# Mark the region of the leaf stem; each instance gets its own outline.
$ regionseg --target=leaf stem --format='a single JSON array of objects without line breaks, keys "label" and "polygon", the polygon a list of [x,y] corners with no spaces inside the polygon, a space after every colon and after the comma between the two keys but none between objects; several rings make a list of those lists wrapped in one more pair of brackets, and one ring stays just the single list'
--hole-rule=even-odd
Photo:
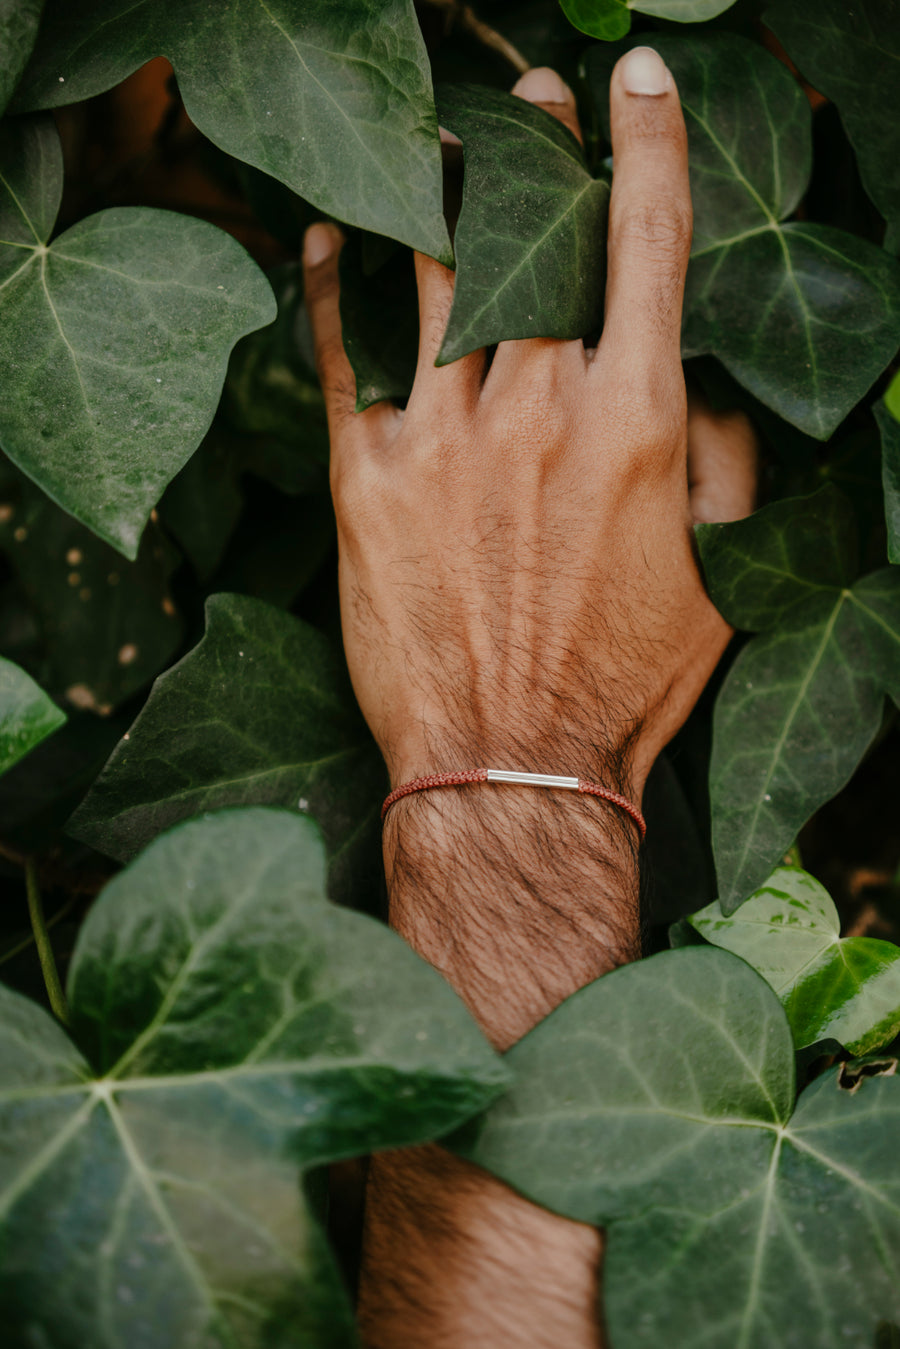
[{"label": "leaf stem", "polygon": [[450,21],[457,21],[462,28],[482,44],[500,55],[521,75],[527,72],[531,67],[529,62],[507,38],[484,22],[469,5],[456,0],[426,0],[431,6],[447,10]]},{"label": "leaf stem", "polygon": [[63,1024],[68,1024],[69,1017],[67,1004],[58,973],[45,919],[38,880],[36,859],[29,857],[25,863],[26,886],[29,915],[43,975],[52,1011]]}]

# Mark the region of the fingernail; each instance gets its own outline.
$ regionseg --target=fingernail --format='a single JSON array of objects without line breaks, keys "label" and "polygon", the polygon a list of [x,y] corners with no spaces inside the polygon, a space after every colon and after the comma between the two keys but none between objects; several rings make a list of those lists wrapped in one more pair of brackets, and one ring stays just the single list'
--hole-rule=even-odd
[{"label": "fingernail", "polygon": [[572,102],[572,94],[568,86],[554,70],[548,67],[537,67],[526,72],[514,86],[512,93],[528,101],[538,103],[563,104]]},{"label": "fingernail", "polygon": [[319,222],[310,226],[306,232],[304,240],[303,251],[304,262],[310,267],[317,266],[326,260],[334,251],[337,243],[336,232],[331,226],[323,222]]},{"label": "fingernail", "polygon": [[461,146],[462,142],[456,135],[445,128],[439,126],[439,137],[442,145],[455,146]]},{"label": "fingernail", "polygon": [[667,93],[672,87],[672,77],[661,57],[650,47],[637,47],[621,59],[621,76],[624,88],[629,94],[649,96],[657,96]]}]

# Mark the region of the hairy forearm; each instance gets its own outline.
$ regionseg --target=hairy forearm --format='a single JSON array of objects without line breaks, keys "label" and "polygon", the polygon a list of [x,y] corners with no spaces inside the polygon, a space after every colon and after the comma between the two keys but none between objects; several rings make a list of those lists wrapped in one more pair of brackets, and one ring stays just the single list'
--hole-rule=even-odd
[{"label": "hairy forearm", "polygon": [[[573,991],[639,953],[638,880],[634,827],[606,804],[564,792],[479,786],[443,789],[398,802],[387,819],[385,850],[392,925],[450,981],[499,1050],[509,1047]],[[368,1349],[463,1349],[473,1345],[542,1348],[596,1349],[600,1238],[596,1231],[545,1213],[470,1165],[433,1146],[374,1158],[370,1183],[359,1319]]]}]

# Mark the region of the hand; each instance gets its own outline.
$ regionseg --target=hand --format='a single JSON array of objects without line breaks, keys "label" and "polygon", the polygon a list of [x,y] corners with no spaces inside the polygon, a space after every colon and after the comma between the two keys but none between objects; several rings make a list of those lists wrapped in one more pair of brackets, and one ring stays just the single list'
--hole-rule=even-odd
[{"label": "hand", "polygon": [[[641,48],[620,60],[610,86],[615,173],[611,197],[605,325],[599,348],[588,352],[580,341],[533,340],[501,342],[489,367],[483,350],[443,368],[434,367],[452,298],[453,273],[417,254],[421,338],[416,379],[405,413],[386,403],[354,414],[354,379],[342,347],[338,301],[338,230],[318,224],[306,236],[307,296],[331,430],[333,490],[339,531],[342,622],[347,659],[360,706],[387,760],[393,785],[420,775],[481,765],[572,774],[602,781],[638,798],[655,755],[685,720],[731,634],[707,597],[692,547],[692,519],[736,519],[754,508],[755,453],[752,433],[743,418],[718,419],[698,406],[689,418],[680,354],[681,302],[692,231],[685,126],[672,77],[657,55]],[[579,134],[573,96],[552,71],[531,71],[516,88]]]}]

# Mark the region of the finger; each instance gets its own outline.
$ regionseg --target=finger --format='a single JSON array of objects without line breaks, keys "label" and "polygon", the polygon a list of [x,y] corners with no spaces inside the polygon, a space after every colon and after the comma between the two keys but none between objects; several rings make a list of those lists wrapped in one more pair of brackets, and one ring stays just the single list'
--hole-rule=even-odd
[{"label": "finger", "polygon": [[691,208],[686,131],[674,79],[660,57],[647,47],[634,48],[617,63],[610,83],[610,109],[614,171],[610,204],[606,314],[601,350],[606,358],[612,352],[634,373],[642,374],[680,361],[680,334],[683,291],[691,238]]},{"label": "finger", "polygon": [[751,421],[741,412],[715,413],[702,398],[691,392],[688,405],[688,475],[691,515],[694,523],[723,522],[744,518],[755,509],[758,483],[758,440]]},{"label": "finger", "polygon": [[[574,95],[569,87],[553,69],[548,67],[536,67],[526,72],[513,87],[512,94],[540,107],[559,121],[582,143],[583,139]],[[491,371],[490,381],[495,385],[505,383],[510,375],[521,369],[523,362],[536,360],[545,366],[559,358],[562,349],[570,344],[553,339],[530,338],[505,341],[498,345]],[[582,356],[578,363],[582,368],[584,363]]]},{"label": "finger", "polygon": [[353,372],[343,346],[339,302],[339,256],[344,240],[340,229],[326,222],[317,222],[306,231],[303,250],[305,297],[314,343],[316,366],[324,395],[334,453],[349,429],[371,431],[383,423],[394,421],[399,414],[391,404],[378,404],[359,414],[355,414],[356,384]]}]

